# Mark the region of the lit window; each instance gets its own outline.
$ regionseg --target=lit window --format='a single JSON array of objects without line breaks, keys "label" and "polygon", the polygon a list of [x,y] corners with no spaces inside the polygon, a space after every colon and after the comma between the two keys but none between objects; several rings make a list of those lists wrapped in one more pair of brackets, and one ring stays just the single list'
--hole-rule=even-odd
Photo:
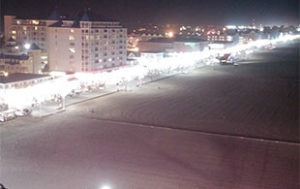
[{"label": "lit window", "polygon": [[75,48],[69,48],[70,52],[75,53],[75,51],[76,53]]},{"label": "lit window", "polygon": [[39,23],[39,21],[37,20],[32,20],[32,24],[38,25]]},{"label": "lit window", "polygon": [[227,36],[227,41],[232,41],[233,39],[233,37],[231,36]]},{"label": "lit window", "polygon": [[73,33],[74,33],[74,29],[71,29],[70,32]]},{"label": "lit window", "polygon": [[74,36],[71,36],[70,34],[69,39],[70,40],[75,40]]},{"label": "lit window", "polygon": [[21,22],[20,20],[17,20],[17,23],[18,25],[22,23]]},{"label": "lit window", "polygon": [[16,40],[16,36],[12,36],[12,39]]},{"label": "lit window", "polygon": [[25,26],[23,26],[23,30],[25,30],[26,32],[27,28],[26,26]]},{"label": "lit window", "polygon": [[12,34],[16,34],[16,31],[14,30],[13,29]]},{"label": "lit window", "polygon": [[38,30],[38,27],[36,26],[35,25],[34,30]]}]

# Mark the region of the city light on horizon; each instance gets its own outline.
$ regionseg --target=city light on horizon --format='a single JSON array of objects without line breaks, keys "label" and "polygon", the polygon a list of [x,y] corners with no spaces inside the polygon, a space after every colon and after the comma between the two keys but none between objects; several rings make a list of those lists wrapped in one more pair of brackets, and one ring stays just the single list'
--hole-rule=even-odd
[{"label": "city light on horizon", "polygon": [[166,33],[166,36],[169,38],[173,38],[174,36],[174,32],[172,31],[170,31]]},{"label": "city light on horizon", "polygon": [[25,43],[24,46],[25,49],[28,50],[31,48],[31,44],[29,43]]}]

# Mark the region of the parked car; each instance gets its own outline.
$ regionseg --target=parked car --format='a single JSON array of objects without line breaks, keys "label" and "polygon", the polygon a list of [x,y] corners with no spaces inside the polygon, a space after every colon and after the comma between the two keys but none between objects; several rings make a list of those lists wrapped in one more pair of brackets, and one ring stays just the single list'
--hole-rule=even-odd
[{"label": "parked car", "polygon": [[28,108],[23,108],[25,109],[19,109],[15,111],[16,116],[26,116],[30,114],[31,114],[32,110]]},{"label": "parked car", "polygon": [[0,112],[0,122],[3,122],[14,119],[16,117],[15,110],[6,110],[8,111],[4,111]]}]

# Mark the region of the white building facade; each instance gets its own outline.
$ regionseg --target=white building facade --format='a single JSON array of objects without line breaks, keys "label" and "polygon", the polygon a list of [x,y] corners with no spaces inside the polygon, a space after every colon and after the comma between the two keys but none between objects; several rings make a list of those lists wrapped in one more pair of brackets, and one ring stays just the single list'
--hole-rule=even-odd
[{"label": "white building facade", "polygon": [[127,57],[127,29],[122,26],[119,22],[111,21],[103,21],[91,13],[85,12],[83,16],[78,20],[63,20],[50,26],[48,34],[49,42],[49,66],[51,71],[80,72],[93,72],[125,65]]},{"label": "white building facade", "polygon": [[42,19],[27,18],[7,15],[5,17],[5,37],[7,42],[10,39],[15,40],[18,45],[24,46],[25,44],[29,45],[36,44],[43,52],[47,53],[47,60],[43,61],[48,63],[49,71],[78,72],[84,72],[99,71],[104,69],[108,69],[124,65],[126,64],[127,56],[127,29],[122,26],[119,22],[109,20],[101,16],[94,14],[89,8],[72,19],[66,19],[58,15],[58,13],[54,11],[48,18]]},{"label": "white building facade", "polygon": [[24,18],[15,16],[5,15],[5,40],[7,41],[11,38],[15,40],[18,44],[22,45],[27,44],[35,44],[41,49],[44,51],[48,51],[48,40],[47,36],[48,30],[49,25],[51,25],[58,21],[55,18],[43,19]]}]

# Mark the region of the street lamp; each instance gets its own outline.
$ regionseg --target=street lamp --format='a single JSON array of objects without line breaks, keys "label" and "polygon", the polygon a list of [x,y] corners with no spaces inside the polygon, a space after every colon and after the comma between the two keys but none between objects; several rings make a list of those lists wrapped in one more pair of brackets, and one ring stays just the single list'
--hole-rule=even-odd
[{"label": "street lamp", "polygon": [[174,37],[174,33],[171,31],[167,32],[166,34],[168,38],[173,38]]},{"label": "street lamp", "polygon": [[27,44],[24,44],[24,48],[27,50],[29,50],[31,46],[29,43],[25,43]]}]

